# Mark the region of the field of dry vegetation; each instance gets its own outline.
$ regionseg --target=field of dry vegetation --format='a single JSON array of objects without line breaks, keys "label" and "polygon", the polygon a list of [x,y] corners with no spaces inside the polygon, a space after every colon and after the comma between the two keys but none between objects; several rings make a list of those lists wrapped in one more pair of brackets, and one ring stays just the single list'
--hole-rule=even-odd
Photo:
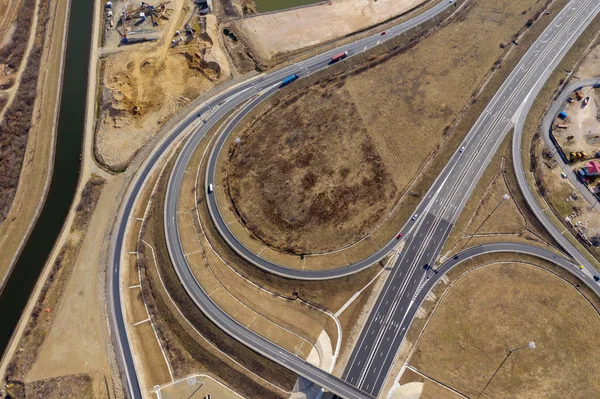
[{"label": "field of dry vegetation", "polygon": [[324,73],[318,86],[306,88],[299,82],[276,96],[231,137],[241,137],[248,162],[242,162],[232,138],[227,169],[231,205],[248,230],[265,243],[276,249],[297,253],[310,253],[346,246],[373,231],[424,172],[424,167],[437,168],[435,157],[446,139],[451,136],[459,115],[475,102],[474,96],[506,51],[506,45],[519,33],[527,29],[548,4],[547,0],[509,1],[474,0],[468,3],[453,22],[406,49],[395,49],[388,55],[367,59],[356,69],[340,64],[336,74]]},{"label": "field of dry vegetation", "polygon": [[[75,259],[80,247],[91,216],[100,196],[105,180],[97,176],[92,176],[86,184],[83,190],[81,199],[76,208],[75,218],[68,239],[57,256],[54,264],[43,287],[38,300],[19,343],[19,349],[13,357],[7,369],[5,380],[12,385],[14,390],[25,389],[26,376],[36,360],[40,349],[51,327],[71,272],[75,265]],[[24,397],[17,393],[14,397]]]},{"label": "field of dry vegetation", "polygon": [[[0,222],[4,220],[13,200],[18,184],[26,148],[28,134],[31,127],[33,109],[36,96],[36,91],[40,64],[48,19],[47,12],[50,3],[46,0],[40,1],[38,24],[35,39],[29,56],[25,61],[23,57],[28,39],[31,22],[36,9],[34,0],[25,0],[22,5],[17,15],[16,26],[10,41],[0,51],[0,69],[14,72],[22,62],[27,62],[27,66],[23,72],[17,92],[12,102],[6,110],[4,117],[0,122]],[[14,84],[14,80],[9,77],[3,88],[10,88]]]},{"label": "field of dry vegetation", "polygon": [[591,398],[600,395],[600,384],[595,377],[600,371],[596,360],[600,354],[600,349],[589,339],[600,326],[598,311],[578,290],[574,284],[538,267],[519,263],[502,263],[483,267],[465,275],[451,287],[434,313],[411,360],[410,364],[426,375],[470,397],[477,397],[503,360],[510,349],[521,347],[534,340],[536,348],[514,352],[486,388],[484,397],[564,398],[569,397]]}]

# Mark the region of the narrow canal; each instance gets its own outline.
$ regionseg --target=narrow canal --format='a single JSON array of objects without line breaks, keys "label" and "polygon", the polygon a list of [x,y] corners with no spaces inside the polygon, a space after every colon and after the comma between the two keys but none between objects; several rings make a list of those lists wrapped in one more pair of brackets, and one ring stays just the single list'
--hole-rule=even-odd
[{"label": "narrow canal", "polygon": [[69,210],[77,186],[80,167],[80,159],[83,137],[87,81],[93,17],[94,0],[71,0],[66,55],[57,133],[53,174],[47,199],[39,218],[0,296],[0,314],[2,318],[0,325],[0,350],[4,352],[29,297],[60,232]]}]

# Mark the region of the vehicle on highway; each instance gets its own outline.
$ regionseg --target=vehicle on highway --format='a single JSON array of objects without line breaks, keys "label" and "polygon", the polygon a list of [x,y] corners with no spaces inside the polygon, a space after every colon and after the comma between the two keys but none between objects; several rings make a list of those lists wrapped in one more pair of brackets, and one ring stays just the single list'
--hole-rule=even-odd
[{"label": "vehicle on highway", "polygon": [[600,277],[598,275],[594,275],[593,277],[594,281],[598,282],[600,281]]},{"label": "vehicle on highway", "polygon": [[449,0],[449,3],[453,3],[455,1],[453,0]]},{"label": "vehicle on highway", "polygon": [[386,34],[387,32],[388,31],[385,31],[381,32],[381,34],[382,36]]},{"label": "vehicle on highway", "polygon": [[463,147],[460,148],[459,152],[462,153],[465,149],[464,145]]},{"label": "vehicle on highway", "polygon": [[411,220],[415,221],[417,219],[418,215],[419,214],[415,214],[415,216],[414,214]]},{"label": "vehicle on highway", "polygon": [[208,189],[208,194],[212,193],[214,190],[213,184],[211,184],[213,183],[209,184]]},{"label": "vehicle on highway", "polygon": [[334,63],[343,59],[347,57],[348,55],[348,51],[344,51],[344,52],[337,54],[332,57],[331,62]]},{"label": "vehicle on highway", "polygon": [[401,233],[399,233],[396,238],[397,239],[401,239],[403,236],[403,234]]},{"label": "vehicle on highway", "polygon": [[281,86],[283,86],[287,85],[296,80],[300,77],[299,76],[298,74],[294,74],[285,78],[282,82]]},{"label": "vehicle on highway", "polygon": [[583,265],[579,265],[579,269],[582,270],[584,269],[584,266]]}]

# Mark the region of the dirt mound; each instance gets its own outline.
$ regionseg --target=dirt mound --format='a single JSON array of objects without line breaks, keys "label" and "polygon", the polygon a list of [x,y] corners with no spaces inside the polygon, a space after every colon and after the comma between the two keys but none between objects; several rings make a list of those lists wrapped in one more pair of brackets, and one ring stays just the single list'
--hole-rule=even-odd
[{"label": "dirt mound", "polygon": [[278,249],[299,254],[322,252],[348,245],[372,231],[388,213],[396,202],[399,193],[373,144],[353,103],[343,87],[336,89],[315,87],[294,94],[286,99],[286,112],[282,115],[280,107],[266,112],[241,134],[243,158],[233,143],[231,148],[228,174],[229,192],[236,211],[247,227],[264,242]]},{"label": "dirt mound", "polygon": [[217,60],[209,48],[209,41],[195,40],[188,45],[170,50],[166,58],[162,58],[155,53],[144,51],[134,51],[112,55],[106,62],[99,132],[96,137],[96,155],[98,160],[113,170],[123,170],[137,151],[156,130],[178,109],[212,87],[218,81],[228,76],[230,72],[221,70],[221,60]]}]

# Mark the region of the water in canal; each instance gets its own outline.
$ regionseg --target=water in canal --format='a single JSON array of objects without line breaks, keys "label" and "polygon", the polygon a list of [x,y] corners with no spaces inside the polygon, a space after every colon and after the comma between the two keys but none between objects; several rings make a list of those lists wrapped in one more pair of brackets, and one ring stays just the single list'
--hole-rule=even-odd
[{"label": "water in canal", "polygon": [[67,47],[58,124],[54,168],[51,184],[46,202],[38,220],[8,281],[0,296],[0,314],[2,318],[0,325],[0,339],[1,351],[4,352],[30,294],[59,234],[70,207],[78,181],[83,134],[89,57],[94,2],[90,0],[71,0]]},{"label": "water in canal", "polygon": [[311,4],[318,3],[324,0],[255,0],[256,5],[258,13],[273,11],[281,10],[294,7]]}]

